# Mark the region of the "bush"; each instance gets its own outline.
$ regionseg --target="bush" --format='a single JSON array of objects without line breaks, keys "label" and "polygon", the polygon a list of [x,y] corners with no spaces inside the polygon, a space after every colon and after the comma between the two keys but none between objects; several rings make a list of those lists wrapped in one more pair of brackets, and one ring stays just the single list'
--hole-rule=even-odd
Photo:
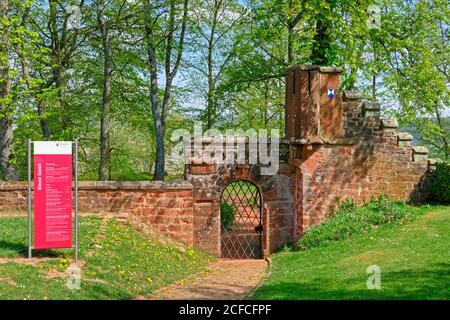
[{"label": "bush", "polygon": [[330,208],[332,209],[328,212],[327,217],[328,218],[334,217],[337,213],[352,212],[357,208],[357,204],[351,199],[347,198],[342,201],[343,202],[338,202],[337,208]]},{"label": "bush", "polygon": [[224,201],[221,204],[221,222],[224,229],[227,229],[232,226],[235,220],[235,209],[230,205]]},{"label": "bush", "polygon": [[441,162],[443,163],[438,163],[436,168],[432,175],[432,179],[431,196],[433,201],[435,201],[446,204],[450,203],[450,163]]},{"label": "bush", "polygon": [[406,206],[404,202],[390,200],[388,196],[383,194],[373,198],[362,206],[358,208],[352,200],[344,200],[334,211],[333,217],[309,229],[303,237],[297,244],[298,248],[302,250],[323,245],[330,242],[348,238],[353,236],[367,233],[381,225],[404,220],[410,213],[410,208]]}]

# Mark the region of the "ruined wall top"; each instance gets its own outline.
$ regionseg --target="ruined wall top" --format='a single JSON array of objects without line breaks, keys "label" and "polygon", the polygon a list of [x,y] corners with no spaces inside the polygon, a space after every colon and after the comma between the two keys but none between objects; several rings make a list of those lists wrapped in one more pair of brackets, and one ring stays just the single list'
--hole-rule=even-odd
[{"label": "ruined wall top", "polygon": [[380,103],[366,101],[361,93],[349,91],[342,92],[340,74],[343,68],[337,67],[310,65],[295,65],[287,68],[286,76],[285,133],[285,138],[305,141],[309,144],[330,144],[355,142],[355,138],[361,138],[360,124],[363,118],[368,118],[380,128]]},{"label": "ruined wall top", "polygon": [[324,67],[312,65],[289,66],[286,73],[286,90],[285,135],[289,138],[296,138],[305,139],[312,143],[329,143],[335,139],[344,137],[343,112],[340,74],[343,69],[336,67]]}]

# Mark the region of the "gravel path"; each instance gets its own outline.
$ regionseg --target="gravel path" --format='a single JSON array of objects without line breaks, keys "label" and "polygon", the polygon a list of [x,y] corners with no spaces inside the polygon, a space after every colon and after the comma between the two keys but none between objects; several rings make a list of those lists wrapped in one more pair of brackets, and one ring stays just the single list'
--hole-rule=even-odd
[{"label": "gravel path", "polygon": [[261,283],[268,271],[268,263],[264,260],[227,260],[223,259],[211,264],[208,268],[207,272],[196,274],[181,281],[158,290],[147,298],[155,300],[241,300],[245,298]]}]

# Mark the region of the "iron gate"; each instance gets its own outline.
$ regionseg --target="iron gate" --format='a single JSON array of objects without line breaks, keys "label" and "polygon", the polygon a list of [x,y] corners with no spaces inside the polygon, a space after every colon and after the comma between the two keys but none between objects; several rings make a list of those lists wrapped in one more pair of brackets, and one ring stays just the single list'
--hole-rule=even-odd
[{"label": "iron gate", "polygon": [[222,194],[221,205],[221,255],[223,258],[242,259],[257,259],[262,258],[262,239],[263,227],[261,221],[261,195],[257,187],[251,182],[244,180],[240,180],[232,182],[226,186]]}]

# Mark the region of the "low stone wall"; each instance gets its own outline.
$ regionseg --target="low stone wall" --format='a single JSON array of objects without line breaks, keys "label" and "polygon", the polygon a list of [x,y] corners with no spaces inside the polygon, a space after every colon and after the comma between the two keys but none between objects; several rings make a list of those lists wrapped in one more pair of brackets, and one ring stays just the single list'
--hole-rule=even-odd
[{"label": "low stone wall", "polygon": [[[127,213],[139,217],[142,221],[150,224],[163,234],[182,241],[188,245],[194,245],[193,232],[193,186],[185,180],[175,180],[166,182],[107,182],[79,181],[79,213],[94,213],[102,215],[118,213]],[[26,215],[27,207],[27,182],[0,182],[0,211],[9,212],[22,212]]]}]

